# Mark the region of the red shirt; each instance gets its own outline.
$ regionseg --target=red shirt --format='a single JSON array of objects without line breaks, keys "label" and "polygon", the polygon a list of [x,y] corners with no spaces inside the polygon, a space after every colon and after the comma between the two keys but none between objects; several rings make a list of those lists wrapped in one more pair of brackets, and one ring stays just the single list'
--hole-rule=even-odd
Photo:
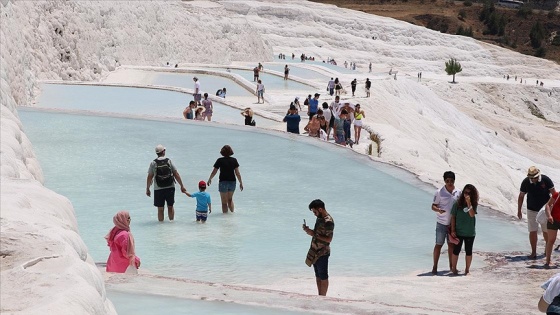
[{"label": "red shirt", "polygon": [[556,192],[551,196],[556,200],[554,204],[553,203],[553,207],[551,210],[551,214],[555,222],[560,222],[560,201],[558,200],[559,194],[559,192]]}]

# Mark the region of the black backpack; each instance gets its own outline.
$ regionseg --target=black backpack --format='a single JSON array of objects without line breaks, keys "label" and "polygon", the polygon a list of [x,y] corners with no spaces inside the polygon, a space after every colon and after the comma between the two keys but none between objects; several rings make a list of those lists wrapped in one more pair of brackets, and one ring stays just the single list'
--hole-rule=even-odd
[{"label": "black backpack", "polygon": [[219,89],[217,90],[215,95],[218,96],[222,93],[222,89]]},{"label": "black backpack", "polygon": [[159,187],[166,187],[170,186],[174,184],[174,178],[170,163],[168,158],[163,159],[155,159],[154,161],[156,164],[156,168],[155,181]]}]

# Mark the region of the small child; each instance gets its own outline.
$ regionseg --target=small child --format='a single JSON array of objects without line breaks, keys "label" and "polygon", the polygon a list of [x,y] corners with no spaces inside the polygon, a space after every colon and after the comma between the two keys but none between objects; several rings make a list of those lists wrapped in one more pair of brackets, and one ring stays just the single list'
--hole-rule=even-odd
[{"label": "small child", "polygon": [[207,186],[204,181],[199,181],[199,191],[192,194],[185,192],[187,196],[192,198],[196,198],[197,202],[196,209],[196,221],[198,222],[205,223],[207,219],[207,214],[211,212],[211,199],[210,194],[205,191]]}]

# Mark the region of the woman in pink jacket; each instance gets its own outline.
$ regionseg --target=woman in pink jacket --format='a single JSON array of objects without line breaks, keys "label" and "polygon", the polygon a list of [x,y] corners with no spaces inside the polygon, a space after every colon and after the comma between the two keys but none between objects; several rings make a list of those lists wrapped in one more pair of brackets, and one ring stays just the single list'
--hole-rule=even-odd
[{"label": "woman in pink jacket", "polygon": [[128,211],[119,211],[113,218],[114,226],[105,237],[110,248],[110,254],[107,261],[106,271],[109,272],[123,273],[127,270],[128,266],[134,266],[137,270],[140,266],[140,259],[135,254],[134,238],[130,230],[130,215]]}]

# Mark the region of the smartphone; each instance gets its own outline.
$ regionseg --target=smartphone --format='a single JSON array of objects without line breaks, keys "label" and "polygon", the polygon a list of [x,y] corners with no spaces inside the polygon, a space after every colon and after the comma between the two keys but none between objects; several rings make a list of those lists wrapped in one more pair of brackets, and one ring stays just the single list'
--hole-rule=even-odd
[{"label": "smartphone", "polygon": [[307,220],[303,219],[304,225],[306,225],[306,221]]}]

